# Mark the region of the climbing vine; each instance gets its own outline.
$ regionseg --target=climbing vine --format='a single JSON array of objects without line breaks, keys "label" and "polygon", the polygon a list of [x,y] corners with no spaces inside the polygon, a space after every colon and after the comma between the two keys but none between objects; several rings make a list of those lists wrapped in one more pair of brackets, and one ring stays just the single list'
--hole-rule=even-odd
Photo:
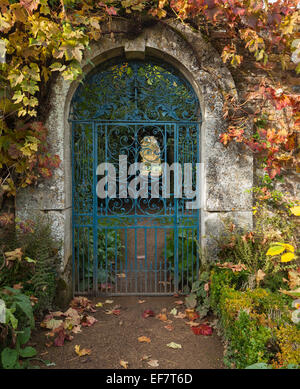
[{"label": "climbing vine", "polygon": [[[227,36],[230,43],[223,46],[221,55],[224,62],[236,68],[243,63],[245,50],[253,57],[255,65],[268,75],[255,93],[248,96],[248,101],[261,97],[278,111],[285,110],[286,121],[262,117],[260,110],[251,115],[243,109],[245,102],[237,102],[233,96],[225,95],[224,116],[228,121],[227,131],[220,136],[224,146],[233,141],[244,143],[252,150],[263,155],[263,165],[272,178],[279,174],[283,165],[288,163],[299,168],[299,152],[297,148],[297,136],[300,124],[300,102],[299,97],[277,84],[273,76],[280,67],[282,71],[290,70],[300,73],[300,44],[298,0],[279,0],[272,2],[265,0],[126,0],[119,1],[109,0],[99,1],[85,0],[0,0],[0,31],[1,37],[0,58],[5,58],[0,65],[0,181],[1,191],[14,196],[17,188],[32,184],[42,176],[50,178],[53,169],[59,165],[59,156],[50,156],[46,138],[47,131],[42,123],[45,98],[52,80],[59,72],[67,80],[75,80],[82,74],[81,63],[84,52],[92,41],[97,41],[105,34],[115,35],[114,29],[102,31],[102,25],[106,22],[110,23],[113,18],[134,18],[134,33],[138,34],[146,20],[163,21],[173,17],[198,29],[209,38],[212,31],[220,31]],[[248,132],[250,122],[253,132]]]}]

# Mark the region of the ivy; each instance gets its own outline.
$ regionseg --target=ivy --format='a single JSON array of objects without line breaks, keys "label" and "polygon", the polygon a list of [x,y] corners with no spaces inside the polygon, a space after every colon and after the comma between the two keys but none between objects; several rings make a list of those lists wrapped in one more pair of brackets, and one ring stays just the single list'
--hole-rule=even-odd
[{"label": "ivy", "polygon": [[[61,73],[66,80],[76,80],[82,73],[81,63],[84,51],[89,47],[91,42],[99,40],[103,34],[100,26],[113,18],[133,18],[138,24],[142,17],[157,19],[178,18],[184,23],[192,23],[202,30],[210,31],[222,29],[230,39],[230,43],[223,46],[222,60],[237,68],[243,63],[244,55],[239,51],[241,47],[249,51],[258,65],[265,71],[277,71],[277,63],[284,70],[288,68],[300,72],[300,40],[298,36],[299,11],[296,0],[278,0],[272,3],[262,0],[124,0],[120,1],[106,0],[95,2],[91,0],[2,0],[0,7],[0,34],[3,43],[0,47],[0,58],[6,59],[0,66],[0,144],[1,156],[0,165],[1,173],[0,184],[3,191],[15,196],[17,188],[32,184],[42,176],[51,177],[52,171],[59,163],[59,157],[49,155],[45,137],[46,131],[42,124],[37,124],[41,116],[43,99],[55,74]],[[243,143],[256,153],[262,153],[264,157],[264,166],[271,178],[280,174],[281,167],[288,162],[293,166],[297,164],[295,132],[299,131],[300,119],[299,98],[287,93],[278,85],[274,85],[268,79],[257,92],[273,104],[276,110],[288,110],[289,123],[278,123],[277,128],[268,121],[264,129],[257,128],[256,138],[246,136],[246,121],[252,120],[254,124],[260,112],[251,117],[241,114],[242,110],[230,95],[226,97],[224,116],[229,122],[228,130],[221,136],[221,141],[226,145],[232,141]],[[41,127],[41,134],[33,129],[37,126]],[[254,94],[248,99],[255,99]]]}]

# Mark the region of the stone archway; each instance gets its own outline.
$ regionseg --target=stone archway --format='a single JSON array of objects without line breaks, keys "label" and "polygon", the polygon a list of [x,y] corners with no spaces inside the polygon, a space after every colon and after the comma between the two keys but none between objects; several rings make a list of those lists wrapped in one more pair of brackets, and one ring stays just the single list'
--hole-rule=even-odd
[{"label": "stone archway", "polygon": [[[237,225],[252,223],[252,196],[245,191],[251,188],[253,179],[253,160],[251,154],[233,144],[226,148],[219,142],[219,135],[224,129],[224,122],[222,112],[224,93],[236,93],[233,79],[216,52],[202,37],[200,33],[193,32],[190,28],[179,23],[160,24],[146,29],[133,40],[124,32],[129,30],[128,21],[116,21],[109,27],[116,31],[123,31],[112,39],[104,37],[94,44],[86,51],[82,64],[85,74],[95,66],[111,58],[125,55],[129,59],[134,58],[143,59],[146,54],[169,63],[176,68],[189,80],[198,96],[202,113],[201,141],[202,161],[204,165],[204,174],[202,185],[201,227],[202,245],[210,248],[212,257],[214,253],[214,246],[209,237],[210,232],[216,234],[220,229],[220,216],[227,215],[235,219]],[[29,188],[18,194],[16,201],[16,214],[21,219],[47,213],[51,217],[53,235],[62,242],[60,270],[64,291],[61,291],[62,299],[69,297],[71,292],[70,274],[71,246],[71,177],[70,128],[68,120],[71,99],[79,82],[68,82],[59,76],[52,88],[48,118],[46,124],[49,130],[48,137],[52,152],[59,155],[62,161],[61,166],[55,171],[52,179],[41,183],[36,188]]]}]

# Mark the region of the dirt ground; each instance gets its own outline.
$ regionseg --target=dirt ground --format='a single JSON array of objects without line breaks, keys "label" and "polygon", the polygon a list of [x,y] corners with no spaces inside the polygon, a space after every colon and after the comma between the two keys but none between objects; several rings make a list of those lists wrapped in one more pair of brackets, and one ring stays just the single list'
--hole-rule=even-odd
[{"label": "dirt ground", "polygon": [[[175,307],[180,311],[184,310],[183,306],[179,306],[174,303],[179,297],[149,297],[128,296],[124,297],[108,297],[114,302],[110,306],[105,304],[102,308],[97,308],[97,312],[90,314],[98,320],[92,327],[82,328],[82,332],[74,335],[74,340],[66,341],[63,347],[45,347],[46,331],[42,329],[35,329],[31,343],[38,349],[38,357],[56,364],[46,368],[44,364],[40,364],[40,368],[55,369],[121,369],[120,360],[128,361],[128,369],[154,369],[147,364],[149,360],[157,360],[159,365],[156,369],[223,369],[223,346],[220,339],[214,330],[212,336],[195,335],[187,324],[185,319],[175,318],[168,312]],[[165,323],[155,317],[142,318],[143,312],[147,309],[153,310],[155,314],[159,314],[163,308],[167,309],[168,317],[173,323]],[[82,357],[77,356],[74,350],[75,344],[92,350],[91,355]],[[120,305],[120,316],[105,314],[105,309],[110,309],[116,305]],[[171,341],[182,345],[182,349],[172,349],[166,346]],[[141,336],[145,336],[151,338],[151,343],[140,343],[137,338]],[[174,328],[171,332],[163,327],[167,324],[171,324]],[[106,298],[92,299],[93,303],[104,302]],[[141,305],[138,300],[147,300]],[[146,360],[142,360],[143,356],[148,356]]]}]

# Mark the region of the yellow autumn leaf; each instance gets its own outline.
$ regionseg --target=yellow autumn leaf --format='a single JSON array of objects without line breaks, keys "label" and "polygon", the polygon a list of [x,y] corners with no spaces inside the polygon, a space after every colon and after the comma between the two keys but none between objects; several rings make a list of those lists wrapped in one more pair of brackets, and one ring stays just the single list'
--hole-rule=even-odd
[{"label": "yellow autumn leaf", "polygon": [[120,360],[120,365],[125,369],[129,368],[128,367],[128,362],[123,360]]},{"label": "yellow autumn leaf", "polygon": [[285,244],[284,247],[288,250],[292,252],[296,251],[295,250],[295,249],[292,245],[288,244]]},{"label": "yellow autumn leaf", "polygon": [[281,254],[285,249],[285,247],[283,246],[272,246],[274,247],[270,247],[266,254],[266,255],[273,256]]},{"label": "yellow autumn leaf", "polygon": [[151,339],[145,336],[140,336],[139,338],[138,336],[138,341],[141,342],[150,343],[151,341]]},{"label": "yellow autumn leaf", "polygon": [[282,246],[283,247],[289,251],[294,252],[295,250],[294,246],[293,246],[289,244],[278,242],[274,242],[274,245]]},{"label": "yellow autumn leaf", "polygon": [[300,216],[300,206],[295,206],[291,208],[290,207],[290,211],[291,211],[293,215],[298,216]]},{"label": "yellow autumn leaf", "polygon": [[288,252],[290,253],[286,253],[281,256],[281,262],[288,262],[294,259],[295,257],[294,253]]},{"label": "yellow autumn leaf", "polygon": [[80,349],[80,345],[75,345],[74,349],[76,353],[79,357],[87,355],[90,355],[91,353],[91,349]]}]

